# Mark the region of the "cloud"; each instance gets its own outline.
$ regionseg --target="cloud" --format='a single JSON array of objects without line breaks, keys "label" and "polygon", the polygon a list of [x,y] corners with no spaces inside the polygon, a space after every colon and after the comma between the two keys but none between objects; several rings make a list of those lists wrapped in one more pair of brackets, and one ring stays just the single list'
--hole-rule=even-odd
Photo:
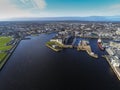
[{"label": "cloud", "polygon": [[46,7],[46,3],[45,0],[32,0],[34,4],[35,7],[36,5],[36,8],[40,9],[44,9]]},{"label": "cloud", "polygon": [[120,15],[120,4],[114,4],[105,8],[103,13],[107,13],[105,14],[113,16],[116,15]]},{"label": "cloud", "polygon": [[[91,10],[86,13],[85,14],[85,15],[94,16],[115,16],[120,15],[120,4],[113,4],[111,5],[107,5],[96,10]],[[88,13],[90,14],[87,14]]]},{"label": "cloud", "polygon": [[120,4],[116,4],[109,7],[111,9],[120,9]]},{"label": "cloud", "polygon": [[46,3],[45,0],[0,0],[0,19],[4,18],[19,17],[33,17],[36,15],[31,12],[34,11],[35,11],[35,10],[40,12],[41,13],[42,13],[44,8],[46,7]]},{"label": "cloud", "polygon": [[46,3],[45,0],[18,0],[16,1],[21,3],[18,4],[17,2],[16,5],[21,8],[22,7],[26,9],[26,8],[29,9],[44,9],[46,7]]}]

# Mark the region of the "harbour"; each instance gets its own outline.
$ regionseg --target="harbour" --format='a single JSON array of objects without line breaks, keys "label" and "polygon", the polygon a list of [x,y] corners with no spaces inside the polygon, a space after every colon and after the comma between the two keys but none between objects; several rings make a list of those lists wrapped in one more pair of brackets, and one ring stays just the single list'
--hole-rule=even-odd
[{"label": "harbour", "polygon": [[[57,40],[57,39],[58,38],[49,40],[52,42],[52,41],[56,43],[59,43],[58,46],[59,47],[64,48],[62,49],[66,48],[64,49],[70,48],[74,48],[78,50],[76,51],[86,51],[88,55],[94,58],[99,58],[98,55],[93,52],[89,43],[90,43],[87,39],[78,37],[74,37],[74,38],[71,44],[70,45],[66,45],[63,43],[62,42],[62,38],[61,40]],[[101,56],[104,57],[110,65],[114,72],[120,81],[120,68],[113,65],[112,64],[110,61],[111,57],[110,59],[109,56],[105,55]],[[98,48],[102,51],[105,51],[105,46],[103,46],[103,40],[102,42],[101,38],[98,38],[97,43]],[[60,51],[58,48],[58,50],[53,47],[49,47],[51,46],[48,47],[55,51]],[[66,44],[67,42],[68,44],[68,42],[70,38],[71,37],[67,38]],[[60,44],[60,47],[59,45]]]},{"label": "harbour", "polygon": [[110,56],[108,55],[104,55],[106,56],[103,56],[107,61],[114,72],[119,80],[120,80],[120,69],[119,68],[112,65],[110,61]]},{"label": "harbour", "polygon": [[[82,38],[78,37],[74,37],[73,42],[72,40],[71,44],[67,45],[69,44],[66,44],[62,43],[62,39],[60,40],[59,41],[56,37],[56,39],[52,39],[48,42],[46,44],[48,45],[46,46],[50,48],[54,51],[62,51],[57,48],[67,49],[68,48],[74,49],[73,48],[77,50],[78,51],[85,51],[89,54],[88,55],[94,58],[98,58],[98,55],[94,53],[91,49],[91,45],[90,47],[89,42],[87,39],[85,40]],[[47,44],[49,43],[54,43],[51,45]],[[68,43],[69,39],[69,37],[66,42]],[[59,47],[58,48],[54,47],[54,46],[58,46]],[[54,44],[57,43],[59,44]],[[71,41],[71,40],[70,39],[70,41]]]},{"label": "harbour", "polygon": [[[16,48],[15,50],[1,71],[0,76],[0,90],[7,90],[11,89],[13,90],[15,89],[20,90],[23,88],[20,86],[24,86],[24,89],[32,89],[30,88],[36,89],[40,89],[38,88],[45,89],[54,89],[52,90],[59,89],[71,89],[90,90],[88,89],[96,90],[100,89],[103,90],[107,89],[108,90],[119,90],[120,88],[120,83],[113,71],[111,73],[111,68],[105,60],[106,59],[99,57],[96,61],[96,59],[91,57],[85,52],[79,52],[75,49],[67,48],[69,49],[64,49],[64,51],[60,51],[59,53],[54,52],[47,47],[45,46],[46,42],[50,40],[51,39],[56,35],[54,34],[40,34],[42,35],[31,37],[33,36],[28,37],[32,39],[26,40],[22,40]],[[97,46],[97,40],[95,39],[89,39],[90,45],[93,52],[97,52],[96,54],[100,56],[105,54],[105,52],[101,51]]]}]

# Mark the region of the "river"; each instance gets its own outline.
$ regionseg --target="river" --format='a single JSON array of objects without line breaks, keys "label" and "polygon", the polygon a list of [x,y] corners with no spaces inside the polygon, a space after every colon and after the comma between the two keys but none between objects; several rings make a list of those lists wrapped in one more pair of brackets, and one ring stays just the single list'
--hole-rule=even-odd
[{"label": "river", "polygon": [[[109,65],[106,60],[101,57],[98,58],[100,59],[95,59],[91,57],[85,52],[79,52],[75,49],[64,49],[63,51],[59,52],[55,52],[45,46],[45,43],[56,34],[42,34],[38,36],[28,36],[32,39],[26,40],[22,40],[10,58],[7,62],[4,67],[0,72],[0,90],[64,90],[62,89],[69,90],[116,90],[120,90],[120,81],[119,81]],[[99,55],[100,56],[106,52],[104,52],[99,50],[97,46],[97,40],[95,39],[90,39],[90,43],[93,51]]]}]

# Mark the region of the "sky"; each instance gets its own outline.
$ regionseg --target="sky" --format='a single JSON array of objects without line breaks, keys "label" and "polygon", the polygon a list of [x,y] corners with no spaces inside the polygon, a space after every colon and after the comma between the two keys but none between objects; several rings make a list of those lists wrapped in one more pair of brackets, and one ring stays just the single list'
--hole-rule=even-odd
[{"label": "sky", "polygon": [[80,17],[89,16],[116,16],[120,15],[120,0],[0,0],[0,19],[18,18],[22,17],[26,18],[24,17],[67,17],[74,16]]}]

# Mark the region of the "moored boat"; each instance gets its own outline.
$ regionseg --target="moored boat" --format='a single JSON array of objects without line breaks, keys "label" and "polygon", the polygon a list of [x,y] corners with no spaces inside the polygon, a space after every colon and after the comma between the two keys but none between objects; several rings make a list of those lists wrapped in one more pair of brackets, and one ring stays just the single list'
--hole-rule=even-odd
[{"label": "moored boat", "polygon": [[98,44],[98,48],[99,46],[100,50],[105,50],[105,47],[104,47],[101,39],[99,38],[97,42]]}]

